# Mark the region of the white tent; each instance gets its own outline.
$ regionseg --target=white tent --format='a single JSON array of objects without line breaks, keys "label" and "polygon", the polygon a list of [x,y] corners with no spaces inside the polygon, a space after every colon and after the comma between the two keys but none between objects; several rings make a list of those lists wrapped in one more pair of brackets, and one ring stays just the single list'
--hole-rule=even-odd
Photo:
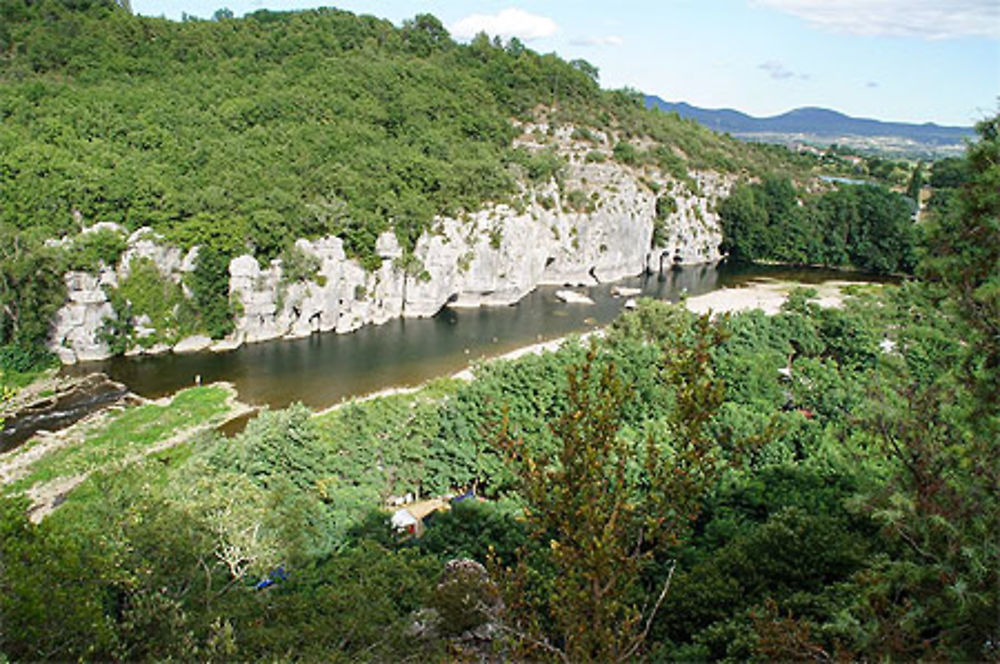
[{"label": "white tent", "polygon": [[403,508],[396,511],[391,518],[391,523],[394,529],[399,531],[410,530],[416,527],[418,521],[407,509]]}]

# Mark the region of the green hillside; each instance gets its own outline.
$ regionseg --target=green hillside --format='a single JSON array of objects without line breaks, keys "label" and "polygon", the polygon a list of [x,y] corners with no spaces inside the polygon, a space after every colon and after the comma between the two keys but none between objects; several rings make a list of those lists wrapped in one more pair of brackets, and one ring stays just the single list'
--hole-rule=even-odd
[{"label": "green hillside", "polygon": [[513,196],[519,176],[547,177],[555,167],[511,148],[514,118],[530,119],[536,106],[555,107],[554,120],[614,130],[624,139],[645,135],[681,150],[662,154],[679,171],[687,168],[762,169],[777,165],[770,152],[725,139],[673,116],[645,111],[637,93],[601,91],[591,66],[529,51],[514,39],[505,44],[480,37],[468,45],[455,44],[437,19],[424,14],[396,29],[390,22],[330,9],[292,13],[257,12],[242,19],[176,22],[131,16],[112,3],[92,2],[89,9],[70,9],[64,1],[5,4],[0,46],[8,56],[0,60],[2,184],[0,222],[12,229],[42,228],[51,236],[75,231],[81,222],[114,221],[133,229],[149,224],[183,246],[204,243],[272,258],[294,237],[339,233],[355,253],[367,258],[378,232],[392,227],[409,248],[435,214],[455,214]]}]

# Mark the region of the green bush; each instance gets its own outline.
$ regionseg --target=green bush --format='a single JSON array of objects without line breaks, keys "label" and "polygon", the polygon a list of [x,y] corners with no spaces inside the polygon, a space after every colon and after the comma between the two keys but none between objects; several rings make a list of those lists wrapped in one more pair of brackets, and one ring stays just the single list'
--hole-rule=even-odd
[{"label": "green bush", "polygon": [[103,265],[107,267],[114,267],[125,250],[127,245],[125,236],[121,233],[107,228],[103,228],[97,231],[82,233],[75,238],[68,249],[67,264],[67,269],[93,272]]},{"label": "green bush", "polygon": [[616,144],[613,149],[613,155],[615,159],[621,163],[629,165],[634,165],[638,163],[639,158],[639,154],[636,148],[630,143],[622,141]]},{"label": "green bush", "polygon": [[34,346],[23,346],[11,344],[0,346],[0,369],[4,372],[11,372],[25,374],[35,372],[52,366],[55,362],[55,357],[47,350]]},{"label": "green bush", "polygon": [[222,338],[234,330],[233,317],[236,313],[235,308],[229,297],[229,264],[232,257],[225,252],[209,247],[203,247],[198,250],[194,271],[189,274],[187,283],[192,292],[192,303],[199,318],[201,329],[214,339]]},{"label": "green bush", "polygon": [[315,255],[307,253],[293,245],[284,250],[280,256],[282,272],[282,282],[288,284],[300,282],[315,281],[322,264],[320,259]]},{"label": "green bush", "polygon": [[527,176],[530,181],[538,183],[546,183],[553,179],[560,180],[566,166],[566,161],[555,149],[551,148],[532,153],[522,148],[518,148],[511,153],[512,161],[524,168]]},{"label": "green bush", "polygon": [[580,213],[589,211],[592,205],[585,192],[579,189],[573,189],[566,194],[566,206],[573,211]]},{"label": "green bush", "polygon": [[64,264],[62,252],[44,245],[35,232],[17,230],[0,222],[0,346],[13,346],[19,348],[18,354],[34,354],[33,348],[44,349],[48,341],[52,318],[65,301],[66,287],[63,277]]},{"label": "green bush", "polygon": [[[195,315],[180,286],[164,276],[150,258],[141,257],[131,260],[128,276],[120,281],[117,288],[106,289],[115,315],[106,323],[101,335],[114,352],[122,352],[136,344],[148,346],[158,343],[172,344],[196,330]],[[154,333],[140,337],[136,333],[136,327],[141,319]]]}]

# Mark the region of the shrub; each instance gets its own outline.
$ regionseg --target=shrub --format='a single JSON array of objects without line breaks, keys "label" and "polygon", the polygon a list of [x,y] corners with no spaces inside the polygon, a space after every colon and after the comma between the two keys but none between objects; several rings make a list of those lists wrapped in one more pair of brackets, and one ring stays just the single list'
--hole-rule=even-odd
[{"label": "shrub", "polygon": [[317,256],[307,253],[294,244],[284,250],[280,256],[282,272],[281,279],[284,284],[289,284],[299,282],[315,281],[322,264],[321,260]]},{"label": "shrub", "polygon": [[582,212],[589,211],[591,204],[585,192],[579,189],[575,189],[568,192],[566,196],[566,205],[575,212]]},{"label": "shrub", "polygon": [[629,165],[634,165],[638,162],[639,154],[635,147],[630,143],[622,141],[616,144],[613,149],[613,156],[618,162]]},{"label": "shrub", "polygon": [[208,247],[201,247],[198,252],[195,269],[188,277],[188,285],[191,289],[194,306],[199,315],[201,328],[214,339],[221,338],[232,332],[234,328],[233,318],[234,309],[229,297],[229,272],[228,268],[231,256],[224,252]]},{"label": "shrub", "polygon": [[82,233],[75,238],[68,249],[67,266],[69,270],[96,271],[102,264],[113,268],[126,248],[126,239],[122,233],[106,228],[102,228],[97,231]]}]

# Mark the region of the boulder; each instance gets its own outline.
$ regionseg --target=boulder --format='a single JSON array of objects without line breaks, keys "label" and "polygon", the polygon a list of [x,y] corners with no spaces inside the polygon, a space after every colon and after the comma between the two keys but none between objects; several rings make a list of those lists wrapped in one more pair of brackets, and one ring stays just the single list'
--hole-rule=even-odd
[{"label": "boulder", "polygon": [[555,292],[555,296],[564,302],[571,304],[576,304],[593,305],[596,303],[588,296],[573,290],[559,290]]},{"label": "boulder", "polygon": [[380,234],[377,239],[375,251],[378,256],[384,259],[393,259],[403,256],[403,251],[394,232],[387,231]]},{"label": "boulder", "polygon": [[213,342],[209,349],[213,352],[228,352],[239,348],[242,344],[242,340],[237,338],[235,339],[225,339]]}]

